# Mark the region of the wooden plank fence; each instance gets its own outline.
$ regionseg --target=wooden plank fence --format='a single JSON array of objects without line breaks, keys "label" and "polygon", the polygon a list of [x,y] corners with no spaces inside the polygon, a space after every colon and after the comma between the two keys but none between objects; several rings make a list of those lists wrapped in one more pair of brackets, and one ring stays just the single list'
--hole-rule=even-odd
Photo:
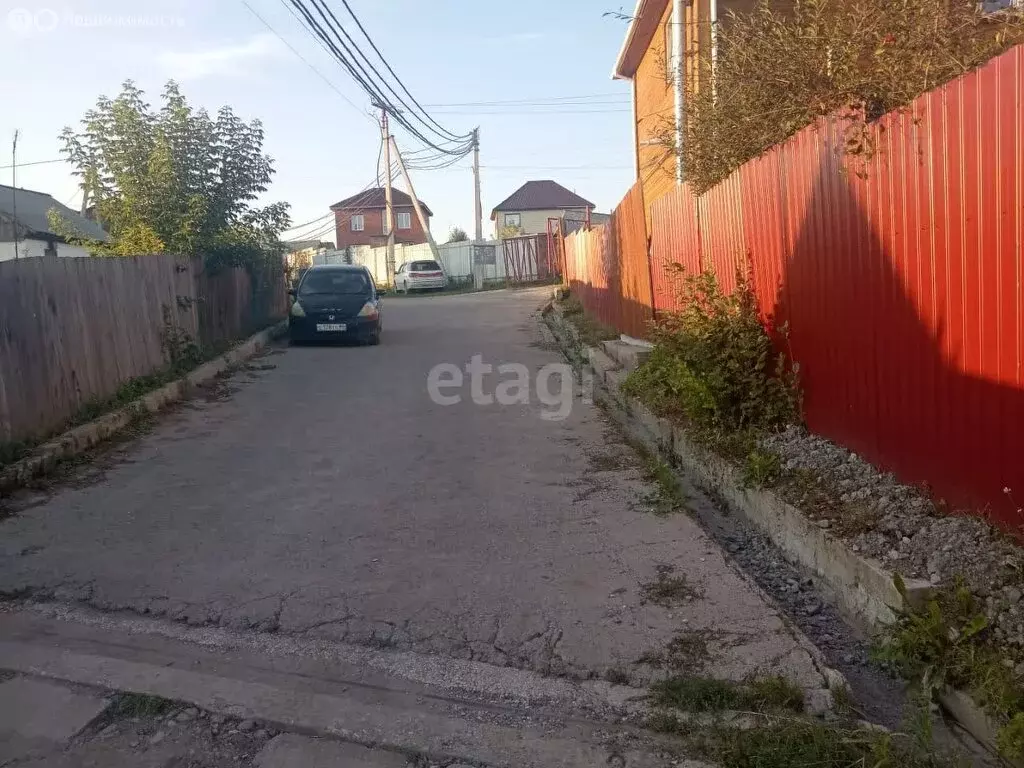
[{"label": "wooden plank fence", "polygon": [[199,259],[163,254],[137,257],[31,258],[0,262],[0,443],[47,435],[62,427],[86,402],[112,396],[127,380],[157,371],[168,363],[163,345],[168,324],[208,347],[233,339],[286,314],[283,271],[270,269],[255,282],[244,269],[229,269],[214,275],[205,273]]}]

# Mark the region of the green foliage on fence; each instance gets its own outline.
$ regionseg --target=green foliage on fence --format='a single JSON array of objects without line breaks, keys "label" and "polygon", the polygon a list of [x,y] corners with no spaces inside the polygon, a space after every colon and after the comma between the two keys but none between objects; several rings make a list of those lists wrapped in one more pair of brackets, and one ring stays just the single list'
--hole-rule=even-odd
[{"label": "green foliage on fence", "polygon": [[846,151],[855,155],[872,153],[866,121],[911,102],[914,98],[973,69],[999,53],[1024,40],[1024,24],[1019,10],[987,15],[976,0],[866,0],[839,3],[834,0],[801,0],[780,9],[777,3],[762,0],[753,13],[731,14],[718,24],[713,88],[711,52],[696,65],[701,75],[686,82],[687,120],[683,148],[676,147],[675,127],[667,116],[660,132],[666,147],[683,152],[687,179],[698,192],[710,188],[742,164],[789,137],[819,117],[842,111],[850,117]]},{"label": "green foliage on fence", "polygon": [[[799,421],[801,408],[797,367],[773,348],[772,340],[758,316],[756,297],[744,275],[738,274],[736,291],[725,294],[713,272],[686,276],[683,286],[683,311],[662,315],[654,327],[653,336],[656,345],[648,361],[627,377],[625,391],[646,401],[656,412],[686,420],[698,434],[713,440],[720,447],[728,444],[733,434],[749,435]],[[738,451],[745,456],[749,448]]]}]

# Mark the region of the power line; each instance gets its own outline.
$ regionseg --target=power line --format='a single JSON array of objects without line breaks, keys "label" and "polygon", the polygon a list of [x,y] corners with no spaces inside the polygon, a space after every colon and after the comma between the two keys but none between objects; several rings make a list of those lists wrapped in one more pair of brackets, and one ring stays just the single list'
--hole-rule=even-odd
[{"label": "power line", "polygon": [[522,166],[510,165],[481,165],[481,168],[496,169],[523,170],[631,170],[634,166],[608,166],[588,165],[566,166],[548,166],[540,165],[530,166],[526,165]]},{"label": "power line", "polygon": [[[21,162],[17,163],[17,167],[20,168],[28,166],[32,166],[62,162],[68,162],[67,158],[57,158],[55,159],[26,162]],[[8,165],[0,165],[0,169],[9,169],[15,167],[9,163]]]},{"label": "power line", "polygon": [[331,214],[327,214],[299,225],[295,225],[289,228],[289,231],[302,228],[320,222]]},{"label": "power line", "polygon": [[617,99],[585,100],[566,97],[562,100],[536,98],[532,99],[464,102],[439,103],[428,105],[434,108],[465,107],[493,107],[516,106],[549,106],[553,107],[562,106],[616,105],[628,104],[630,99]]},{"label": "power line", "polygon": [[507,104],[518,103],[522,101],[554,102],[566,100],[578,100],[594,98],[615,98],[621,96],[629,97],[629,92],[618,91],[616,92],[608,92],[585,94],[569,94],[557,96],[546,97],[542,96],[534,97],[524,97],[520,99],[454,103],[432,103],[425,105],[430,107],[447,106],[471,106],[491,104]]},{"label": "power line", "polygon": [[629,113],[632,109],[590,109],[570,110],[554,109],[548,110],[516,110],[474,111],[446,110],[438,111],[437,114],[442,115],[540,115],[565,114],[618,114]]},{"label": "power line", "polygon": [[361,109],[332,82],[311,63],[279,33],[245,0],[241,0],[242,4],[269,30],[274,34],[302,61],[345,101],[354,109],[364,115],[369,119],[374,119]]},{"label": "power line", "polygon": [[363,26],[349,4],[347,0],[342,0],[342,2],[355,22],[357,26],[369,43],[377,55],[402,89],[427,118],[432,123],[444,134],[454,140],[460,140],[465,138],[465,135],[458,135],[451,132],[446,129],[430,116],[423,107],[415,98],[396,73],[389,63],[384,57]]},{"label": "power line", "polygon": [[[302,16],[307,26],[327,45],[335,59],[344,67],[375,103],[382,107],[407,131],[426,145],[442,153],[451,155],[468,153],[472,148],[472,133],[461,136],[448,132],[443,133],[429,124],[430,115],[422,116],[402,98],[358,46],[323,0],[309,0],[323,22],[317,20],[307,6],[305,0],[287,0]],[[386,94],[385,87],[409,111],[410,115],[441,139],[440,143],[427,137],[405,117],[404,110],[396,106]],[[357,57],[357,53],[368,66],[363,66]],[[450,140],[445,134],[456,138]],[[360,26],[366,36],[365,29]]]}]

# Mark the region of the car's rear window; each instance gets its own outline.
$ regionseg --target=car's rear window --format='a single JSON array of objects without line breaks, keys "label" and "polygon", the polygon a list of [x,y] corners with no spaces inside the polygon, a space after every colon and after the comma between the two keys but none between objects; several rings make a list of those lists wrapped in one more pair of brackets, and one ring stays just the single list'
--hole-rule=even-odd
[{"label": "car's rear window", "polygon": [[411,263],[410,271],[417,272],[437,271],[441,271],[440,265],[434,261],[417,261]]},{"label": "car's rear window", "polygon": [[366,274],[360,271],[336,270],[313,270],[307,273],[300,286],[299,295],[328,294],[366,294],[370,292],[370,284]]}]

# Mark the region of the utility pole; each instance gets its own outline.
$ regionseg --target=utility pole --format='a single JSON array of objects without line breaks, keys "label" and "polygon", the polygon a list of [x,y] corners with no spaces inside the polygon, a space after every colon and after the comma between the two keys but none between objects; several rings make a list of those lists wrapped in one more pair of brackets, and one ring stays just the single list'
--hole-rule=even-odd
[{"label": "utility pole", "polygon": [[398,163],[413,203],[414,209],[420,224],[427,238],[434,259],[439,265],[441,262],[440,253],[430,230],[429,225],[424,214],[420,203],[414,189],[411,179],[400,152],[396,143],[394,147]]},{"label": "utility pole", "polygon": [[482,206],[481,193],[480,170],[479,162],[480,158],[479,127],[473,130],[473,147],[474,151],[473,166],[475,198],[474,197],[475,225],[475,242],[479,243],[483,240],[482,233]]},{"label": "utility pole", "polygon": [[392,139],[389,131],[388,114],[386,108],[381,104],[381,125],[385,164],[385,189],[386,211],[385,218],[387,229],[387,240],[386,269],[388,285],[393,286],[395,271],[395,225],[393,203],[393,195],[391,177],[391,156],[390,152]]},{"label": "utility pole", "polygon": [[15,130],[13,138],[12,149],[12,207],[13,229],[14,255],[15,260],[19,258],[19,233],[17,215],[17,147],[19,131]]}]

